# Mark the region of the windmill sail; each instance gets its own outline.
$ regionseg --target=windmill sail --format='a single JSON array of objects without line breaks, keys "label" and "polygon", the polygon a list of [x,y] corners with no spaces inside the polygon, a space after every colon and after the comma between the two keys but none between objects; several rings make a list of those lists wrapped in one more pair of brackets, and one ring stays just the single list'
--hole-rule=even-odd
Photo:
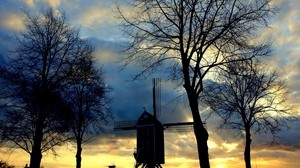
[{"label": "windmill sail", "polygon": [[133,120],[131,121],[115,121],[114,124],[114,129],[115,131],[126,130],[132,130],[136,129],[137,120]]},{"label": "windmill sail", "polygon": [[159,78],[153,78],[153,114],[155,118],[160,115],[161,111],[161,79]]}]

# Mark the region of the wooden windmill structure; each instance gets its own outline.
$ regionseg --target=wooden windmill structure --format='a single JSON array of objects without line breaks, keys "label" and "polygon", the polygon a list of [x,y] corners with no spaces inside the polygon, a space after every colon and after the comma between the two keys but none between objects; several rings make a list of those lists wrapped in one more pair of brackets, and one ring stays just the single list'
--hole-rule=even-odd
[{"label": "wooden windmill structure", "polygon": [[137,135],[136,133],[137,139],[136,148],[133,155],[136,161],[135,168],[141,167],[144,168],[162,168],[161,164],[165,164],[164,143],[164,130],[171,127],[180,127],[189,125],[193,125],[193,122],[172,123],[168,123],[162,124],[157,118],[157,114],[160,113],[160,79],[153,79],[153,115],[149,113],[144,109],[144,111],[140,117],[135,121],[121,121],[115,122],[114,126],[114,130],[118,131],[123,130],[137,130]]}]

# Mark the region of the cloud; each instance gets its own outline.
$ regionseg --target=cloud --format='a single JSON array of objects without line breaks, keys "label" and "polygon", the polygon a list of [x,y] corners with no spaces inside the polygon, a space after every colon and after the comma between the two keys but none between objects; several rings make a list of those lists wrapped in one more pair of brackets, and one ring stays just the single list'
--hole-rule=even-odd
[{"label": "cloud", "polygon": [[167,132],[166,130],[165,135],[165,156],[169,158],[179,157],[182,158],[197,160],[198,157],[197,152],[197,147],[193,132],[179,132],[181,133],[173,132]]},{"label": "cloud", "polygon": [[25,24],[24,26],[23,20],[24,18],[15,14],[11,14],[7,16],[6,17],[1,19],[0,24],[2,26],[8,29],[15,31],[21,31],[25,29]]},{"label": "cloud", "polygon": [[[130,65],[121,71],[119,66],[123,65],[117,62],[121,56],[119,51],[121,50],[122,46],[121,42],[107,41],[100,39],[93,38],[91,39],[93,46],[94,44],[96,52],[95,54],[97,61],[103,68],[105,73],[105,80],[108,85],[112,88],[112,95],[113,99],[112,108],[115,114],[116,120],[136,120],[143,111],[143,106],[148,111],[152,113],[152,81],[151,77],[146,80],[132,81],[132,75],[136,74],[139,69],[134,65]],[[182,94],[175,84],[171,82],[167,81],[162,81],[161,88],[162,100],[162,111],[159,119],[163,122],[181,122],[186,121],[190,118],[190,114],[187,104],[181,102],[185,101],[181,99],[176,100],[175,98],[179,95]]]},{"label": "cloud", "polygon": [[20,9],[16,7],[16,3],[15,5],[12,1],[8,1],[7,3],[0,4],[0,53],[2,56],[6,56],[9,52],[7,51],[11,51],[15,50],[15,49],[17,42],[15,37],[19,32],[24,30],[25,29],[25,25],[23,23],[24,18],[25,17],[20,14]]},{"label": "cloud", "polygon": [[61,0],[45,0],[48,4],[54,8],[56,8],[61,4]]},{"label": "cloud", "polygon": [[35,0],[23,0],[23,1],[26,5],[30,7],[34,7],[35,6],[34,1]]},{"label": "cloud", "polygon": [[6,5],[0,5],[0,27],[7,29],[5,30],[14,31],[21,31],[25,29],[25,26],[23,22],[24,20],[24,16],[20,15],[20,10],[12,7],[15,4],[12,4],[8,3],[6,7]]},{"label": "cloud", "polygon": [[103,24],[105,24],[112,23],[114,19],[110,8],[104,8],[100,6],[91,6],[91,7],[86,9],[86,11],[82,13],[82,15],[79,19],[79,20],[81,24],[91,28],[94,29],[95,29]]},{"label": "cloud", "polygon": [[121,33],[117,24],[116,23],[116,19],[115,14],[113,10],[113,2],[109,1],[98,1],[88,0],[86,1],[81,1],[75,5],[72,3],[67,2],[62,5],[62,9],[66,9],[70,18],[75,25],[80,27],[82,32],[86,36],[91,37],[95,37],[107,40],[112,40],[119,41],[121,37],[120,35]]},{"label": "cloud", "polygon": [[24,4],[25,4],[29,7],[33,8],[46,5],[46,4],[51,6],[52,7],[56,9],[60,4],[61,6],[61,0],[22,0]]},{"label": "cloud", "polygon": [[279,73],[281,79],[285,80],[287,84],[288,88],[291,93],[289,101],[294,105],[300,107],[299,98],[300,100],[300,74],[299,76],[300,68],[300,59],[299,55],[300,51],[300,10],[299,12],[300,5],[300,1],[290,1],[278,0],[276,4],[279,9],[279,13],[276,14],[270,23],[270,28],[265,29],[261,31],[261,37],[271,40],[273,45],[273,52],[271,58],[268,58],[265,62],[270,65],[271,68]]}]

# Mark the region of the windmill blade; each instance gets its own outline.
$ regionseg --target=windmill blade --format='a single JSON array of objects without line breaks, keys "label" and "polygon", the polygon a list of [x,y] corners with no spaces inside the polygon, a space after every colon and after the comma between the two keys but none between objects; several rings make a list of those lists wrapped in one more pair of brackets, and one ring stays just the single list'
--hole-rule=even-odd
[{"label": "windmill blade", "polygon": [[157,111],[157,116],[160,116],[161,112],[161,80],[162,79],[158,78],[155,80],[157,81],[156,86],[156,91],[155,89],[156,93],[156,98],[157,96],[156,101],[157,107],[156,105]]},{"label": "windmill blade", "polygon": [[177,123],[167,123],[163,124],[164,129],[166,130],[164,131],[171,132],[192,132],[193,130],[193,122],[181,122]]},{"label": "windmill blade", "polygon": [[152,90],[153,94],[153,114],[155,118],[160,115],[161,111],[161,79],[159,78],[153,78],[153,92]]},{"label": "windmill blade", "polygon": [[[179,122],[177,123],[167,123],[163,124],[163,125],[165,132],[193,132],[194,130],[193,126],[193,122]],[[204,122],[203,124],[205,124]]]},{"label": "windmill blade", "polygon": [[167,133],[174,132],[180,132],[178,133],[185,132],[193,132],[194,130],[192,125],[187,125],[189,126],[176,126],[165,129],[166,134]]},{"label": "windmill blade", "polygon": [[114,124],[114,129],[115,131],[128,130],[132,130],[136,129],[137,120],[132,120],[130,121],[115,121]]}]

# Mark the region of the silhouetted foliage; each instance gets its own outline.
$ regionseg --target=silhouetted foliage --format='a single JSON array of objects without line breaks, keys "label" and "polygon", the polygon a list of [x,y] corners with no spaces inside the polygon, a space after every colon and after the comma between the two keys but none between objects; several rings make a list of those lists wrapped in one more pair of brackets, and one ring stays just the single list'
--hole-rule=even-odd
[{"label": "silhouetted foliage", "polygon": [[201,98],[202,102],[208,106],[223,119],[222,128],[236,129],[245,139],[245,146],[244,157],[246,168],[251,168],[251,158],[250,154],[251,150],[250,146],[252,141],[251,136],[252,133],[267,132],[271,133],[274,137],[283,128],[287,127],[288,121],[291,121],[295,119],[291,106],[286,103],[287,89],[283,82],[279,80],[277,74],[269,71],[261,64],[250,62],[238,62],[228,64],[227,68],[219,72],[219,75],[215,81],[208,86],[207,92],[203,93]]},{"label": "silhouetted foliage", "polygon": [[6,162],[2,161],[0,161],[0,168],[15,168],[15,166],[7,164]]},{"label": "silhouetted foliage", "polygon": [[107,95],[108,89],[105,85],[102,70],[95,67],[92,55],[88,55],[91,57],[83,59],[82,61],[80,70],[75,74],[64,93],[69,105],[70,105],[72,110],[73,116],[71,124],[71,135],[77,145],[76,162],[76,167],[79,168],[81,167],[81,160],[82,144],[90,140],[90,138],[97,135],[102,132],[102,126],[108,122],[112,117],[111,113],[109,109],[109,99]]},{"label": "silhouetted foliage", "polygon": [[93,52],[92,47],[84,40],[79,37],[79,30],[70,26],[64,13],[60,13],[48,6],[38,14],[33,15],[25,11],[26,18],[25,22],[26,30],[17,36],[18,46],[15,51],[15,56],[10,58],[9,62],[0,68],[1,92],[1,99],[0,103],[1,111],[1,119],[2,127],[1,131],[2,139],[11,142],[9,144],[17,146],[30,154],[30,168],[39,168],[42,157],[42,153],[53,149],[54,146],[60,145],[68,139],[66,135],[69,130],[70,121],[72,118],[71,108],[68,103],[63,97],[63,93],[66,88],[74,76],[81,68],[82,61]]},{"label": "silhouetted foliage", "polygon": [[266,55],[268,52],[268,46],[258,42],[253,43],[255,40],[255,32],[260,26],[267,23],[267,19],[273,11],[270,7],[270,0],[241,1],[233,0],[133,0],[130,11],[122,12],[122,8],[119,8],[120,13],[123,20],[124,32],[130,39],[126,57],[123,60],[125,65],[132,63],[137,63],[142,69],[136,78],[146,77],[153,72],[157,70],[169,70],[171,79],[177,79],[181,81],[186,91],[194,123],[194,131],[198,147],[199,160],[201,168],[210,168],[207,142],[208,138],[208,133],[206,129],[203,125],[199,110],[199,96],[201,92],[205,91],[205,87],[203,81],[212,70],[231,62],[251,59],[257,55]]}]

